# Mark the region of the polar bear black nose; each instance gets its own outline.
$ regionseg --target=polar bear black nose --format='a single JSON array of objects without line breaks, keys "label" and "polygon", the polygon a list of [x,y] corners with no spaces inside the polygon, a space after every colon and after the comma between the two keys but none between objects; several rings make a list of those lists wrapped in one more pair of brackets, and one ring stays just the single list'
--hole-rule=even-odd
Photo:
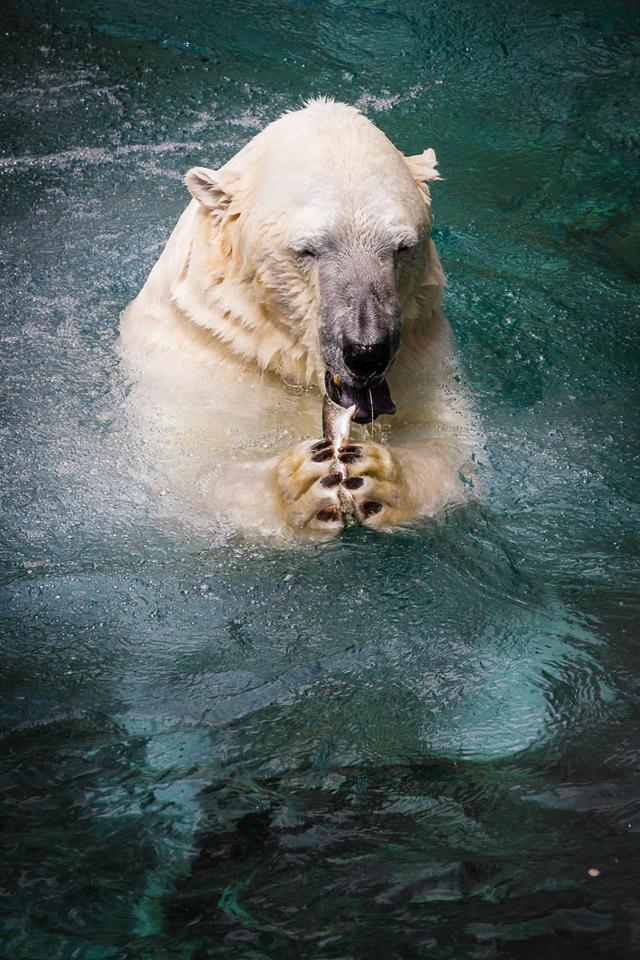
[{"label": "polar bear black nose", "polygon": [[358,377],[368,381],[373,380],[384,372],[389,363],[391,356],[390,342],[386,341],[374,343],[361,343],[346,341],[343,351],[344,363]]}]

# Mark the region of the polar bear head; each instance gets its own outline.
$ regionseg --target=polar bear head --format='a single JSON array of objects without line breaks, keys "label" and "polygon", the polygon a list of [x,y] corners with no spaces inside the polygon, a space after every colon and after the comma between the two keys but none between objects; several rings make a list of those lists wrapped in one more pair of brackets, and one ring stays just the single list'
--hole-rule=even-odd
[{"label": "polar bear head", "polygon": [[220,310],[241,331],[244,356],[253,354],[262,367],[305,380],[323,379],[332,398],[344,406],[356,405],[355,419],[362,422],[395,410],[386,381],[406,326],[419,322],[425,302],[424,288],[438,286],[439,266],[430,238],[429,182],[438,178],[434,150],[406,158],[375,125],[351,106],[318,99],[272,123],[219,171],[196,167],[187,174],[186,183],[207,221],[206,238],[207,252],[197,282],[205,285],[207,307],[218,312],[210,325],[220,325]]}]

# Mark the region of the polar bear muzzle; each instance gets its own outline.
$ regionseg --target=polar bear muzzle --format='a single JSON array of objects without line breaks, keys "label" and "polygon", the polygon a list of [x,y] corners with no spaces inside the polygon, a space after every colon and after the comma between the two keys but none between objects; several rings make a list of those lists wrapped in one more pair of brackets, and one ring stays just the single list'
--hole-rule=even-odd
[{"label": "polar bear muzzle", "polygon": [[385,378],[395,359],[400,339],[401,313],[397,291],[393,255],[385,244],[372,245],[373,249],[363,249],[364,242],[358,237],[352,244],[356,249],[349,249],[349,244],[334,258],[326,258],[319,268],[320,292],[320,318],[319,329],[321,350],[326,369],[326,388],[330,399],[346,408],[355,405],[356,409],[353,419],[360,423],[370,422],[383,414],[392,415],[396,410]]},{"label": "polar bear muzzle", "polygon": [[336,403],[347,409],[355,404],[356,408],[352,418],[356,423],[366,423],[371,422],[381,415],[391,415],[396,412],[396,408],[391,397],[388,385],[386,380],[382,380],[367,387],[344,383],[341,379],[327,371],[325,375],[325,384],[327,395]]}]

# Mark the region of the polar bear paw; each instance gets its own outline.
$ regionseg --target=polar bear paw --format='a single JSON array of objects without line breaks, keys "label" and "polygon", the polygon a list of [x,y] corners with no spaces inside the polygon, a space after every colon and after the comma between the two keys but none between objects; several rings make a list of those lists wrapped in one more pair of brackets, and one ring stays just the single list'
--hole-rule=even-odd
[{"label": "polar bear paw", "polygon": [[333,453],[325,441],[303,441],[278,457],[275,464],[275,478],[278,498],[286,523],[295,530],[320,535],[327,538],[335,535],[343,529],[345,520],[340,494],[340,477],[333,476],[331,460]]},{"label": "polar bear paw", "polygon": [[347,478],[343,484],[352,496],[354,504],[354,514],[359,522],[364,526],[380,530],[388,530],[410,518],[413,511],[408,489],[402,469],[392,451],[384,445],[371,442],[351,444],[341,459],[347,463]]},{"label": "polar bear paw", "polygon": [[328,538],[339,533],[351,517],[363,525],[378,530],[389,529],[407,519],[411,512],[408,494],[401,470],[394,456],[387,447],[374,443],[351,443],[340,448],[336,457],[328,441],[303,441],[277,458],[275,469],[276,483],[281,507],[287,524],[294,529]]}]

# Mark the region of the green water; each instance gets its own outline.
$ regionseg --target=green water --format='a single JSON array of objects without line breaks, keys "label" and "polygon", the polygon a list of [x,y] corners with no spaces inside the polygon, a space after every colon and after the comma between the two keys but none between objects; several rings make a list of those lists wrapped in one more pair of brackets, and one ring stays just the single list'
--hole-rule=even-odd
[{"label": "green water", "polygon": [[[8,2],[1,12],[2,405],[2,789],[1,956],[7,960],[236,960],[623,958],[640,956],[640,673],[638,653],[638,361],[640,16],[635,2],[302,2]],[[320,92],[357,104],[408,154],[435,147],[445,181],[434,186],[435,237],[449,281],[446,305],[487,440],[484,503],[390,538],[354,530],[332,545],[296,553],[243,544],[195,527],[179,505],[157,496],[119,413],[125,390],[114,354],[119,312],[139,289],[187,199],[180,177],[192,164],[218,165],[277,114]]]}]

